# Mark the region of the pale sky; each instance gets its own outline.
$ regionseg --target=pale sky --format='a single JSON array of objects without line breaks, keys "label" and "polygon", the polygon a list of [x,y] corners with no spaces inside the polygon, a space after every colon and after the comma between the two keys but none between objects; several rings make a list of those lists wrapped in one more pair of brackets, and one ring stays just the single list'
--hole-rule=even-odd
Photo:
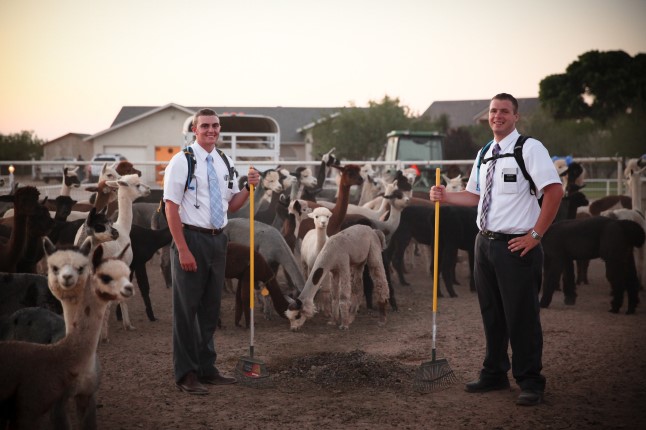
[{"label": "pale sky", "polygon": [[369,100],[379,101],[387,94],[420,115],[435,100],[486,99],[502,91],[521,97],[538,97],[539,81],[551,74],[564,73],[567,66],[588,50],[623,50],[632,55],[646,51],[646,0],[524,0],[495,2],[467,0],[187,0],[0,0],[0,131],[3,135],[32,129],[40,139],[52,140],[69,132],[93,134],[108,128],[123,105],[161,106],[172,102],[186,106],[268,106],[305,107],[366,106]]}]

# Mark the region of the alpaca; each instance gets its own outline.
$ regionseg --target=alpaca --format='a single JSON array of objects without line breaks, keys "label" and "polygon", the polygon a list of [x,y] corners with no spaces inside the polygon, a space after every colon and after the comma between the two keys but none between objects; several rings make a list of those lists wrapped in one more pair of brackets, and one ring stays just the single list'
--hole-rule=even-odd
[{"label": "alpaca", "polygon": [[642,158],[629,160],[624,171],[624,177],[631,196],[632,208],[641,212],[643,212],[642,203],[642,188],[641,177],[646,168],[646,158]]},{"label": "alpaca", "polygon": [[[246,328],[250,328],[250,250],[248,246],[230,242],[227,246],[227,251],[225,277],[228,279],[238,279],[238,285],[236,291],[235,314],[234,322],[236,326],[240,326],[240,320],[244,311]],[[260,253],[256,251],[254,254],[254,281],[261,282],[266,286],[270,296],[275,310],[281,317],[285,317],[284,313],[287,309],[289,303],[283,294],[276,280],[274,273]],[[266,304],[265,315],[269,319],[269,308]]]},{"label": "alpaca", "polygon": [[[318,207],[307,215],[314,220],[315,230],[310,230],[303,239],[300,249],[300,257],[303,268],[304,277],[309,277],[310,271],[328,238],[326,231],[329,220],[332,213],[330,210],[324,207]],[[331,317],[329,276],[325,280],[321,280],[326,283],[320,287],[320,291],[317,295],[321,310],[325,316]]]},{"label": "alpaca", "polygon": [[78,176],[78,171],[79,167],[78,166],[73,169],[70,169],[64,166],[63,172],[62,185],[60,195],[63,196],[70,196],[72,188],[76,188],[80,187],[80,180]]},{"label": "alpaca", "polygon": [[17,341],[24,341],[33,343],[48,344],[54,343],[62,339],[65,335],[65,323],[62,316],[47,309],[36,307],[27,307],[18,310],[8,317],[0,322],[0,341],[14,340]]},{"label": "alpaca", "polygon": [[[74,314],[66,318],[67,336],[55,344],[45,345],[14,341],[0,342],[0,379],[4,382],[0,387],[0,402],[10,401],[14,408],[9,419],[11,428],[22,429],[35,429],[44,427],[53,411],[53,427],[58,428],[69,428],[69,423],[64,406],[68,398],[76,399],[76,409],[82,421],[82,428],[96,428],[95,402],[94,398],[98,382],[96,353],[103,316],[109,301],[123,300],[133,295],[133,288],[128,279],[129,269],[123,262],[116,260],[104,260],[101,245],[93,252],[92,263],[94,270],[91,285],[87,285],[90,268],[89,253],[90,249],[89,240],[80,249],[64,250],[60,253],[46,238],[45,245],[52,278],[66,283],[68,278],[54,273],[60,265],[68,266],[70,257],[79,283],[53,285],[52,292],[61,294],[60,299],[68,302],[65,308]],[[78,255],[71,256],[70,252]]]},{"label": "alpaca", "polygon": [[[446,289],[451,297],[458,297],[453,288],[455,281],[454,267],[456,262],[458,248],[467,251],[469,259],[470,275],[470,289],[475,292],[475,284],[473,278],[474,249],[476,236],[478,232],[476,221],[477,210],[472,207],[466,207],[444,205],[440,206],[440,229],[438,249],[438,257],[439,271],[442,275]],[[435,212],[433,207],[412,205],[405,208],[402,212],[400,223],[392,238],[386,251],[387,258],[392,264],[398,275],[400,285],[409,285],[404,276],[403,269],[403,255],[411,239],[415,239],[419,244],[434,246],[434,220]],[[437,295],[442,296],[439,290]]]},{"label": "alpaca", "polygon": [[[363,183],[363,179],[360,174],[360,167],[357,165],[350,165],[342,166],[332,165],[333,168],[340,171],[340,179],[338,189],[338,197],[332,211],[332,215],[329,222],[327,232],[329,237],[339,232],[342,221],[346,215],[350,197],[350,186],[357,185],[361,186]],[[313,220],[306,219],[301,222],[297,236],[302,239],[308,231],[314,228]]]},{"label": "alpaca", "polygon": [[35,187],[27,186],[16,190],[15,194],[0,196],[0,201],[13,202],[15,212],[12,231],[7,244],[0,244],[0,272],[15,272],[19,260],[24,255],[25,245],[26,245],[28,217],[36,212],[39,205],[38,197],[40,193]]},{"label": "alpaca", "polygon": [[150,287],[147,273],[146,264],[160,248],[168,246],[172,240],[172,236],[168,227],[159,230],[155,230],[137,225],[133,225],[130,234],[130,240],[133,256],[130,265],[131,271],[131,281],[133,274],[136,278],[138,287],[145,305],[145,310],[149,321],[156,321],[150,298]]},{"label": "alpaca", "polygon": [[[615,209],[613,210],[605,211],[601,213],[601,216],[605,216],[614,219],[632,220],[641,226],[646,233],[646,220],[643,213],[633,209]],[[644,245],[635,248],[634,253],[638,275],[642,288],[646,283],[646,246]]]},{"label": "alpaca", "polygon": [[291,331],[299,330],[308,318],[312,318],[317,311],[313,301],[314,297],[321,286],[321,282],[326,274],[331,273],[332,277],[332,303],[333,315],[338,324],[340,329],[348,329],[355,316],[363,290],[361,279],[361,273],[365,265],[369,267],[370,274],[376,285],[375,291],[377,296],[380,314],[380,326],[386,323],[386,304],[389,298],[388,287],[382,259],[382,254],[385,244],[385,238],[382,232],[363,225],[354,225],[340,232],[329,238],[317,258],[303,290],[295,302],[291,303],[285,313],[290,322]]},{"label": "alpaca", "polygon": [[[273,227],[254,220],[255,243],[257,251],[261,254],[272,269],[273,273],[277,273],[279,267],[282,266],[286,276],[291,283],[292,290],[301,291],[305,283],[305,280],[299,265],[286,242],[279,231]],[[249,244],[250,234],[249,219],[236,218],[229,220],[228,224],[224,227],[224,234],[226,234],[230,242],[245,244]]]},{"label": "alpaca", "polygon": [[[280,175],[276,170],[270,169],[264,172],[261,172],[261,178],[259,183],[254,190],[254,207],[255,215],[260,209],[262,205],[261,202],[266,190],[277,193],[281,193],[283,189],[280,179]],[[240,209],[232,213],[228,213],[227,217],[230,220],[236,218],[249,218],[249,213],[250,203],[248,200]]]},{"label": "alpaca", "polygon": [[0,318],[5,318],[12,314],[18,310],[27,307],[41,307],[58,314],[62,314],[62,308],[60,303],[51,293],[48,287],[47,277],[39,274],[23,273],[0,273]]},{"label": "alpaca", "polygon": [[[602,258],[606,266],[606,276],[611,285],[613,297],[610,312],[618,312],[622,305],[624,290],[628,296],[627,314],[633,314],[639,301],[638,294],[638,282],[632,248],[642,246],[646,236],[641,225],[629,220],[615,220],[600,216],[582,219],[566,220],[553,224],[542,239],[544,255],[544,279],[543,292],[540,302],[541,307],[547,308],[551,302],[554,291],[558,285],[565,263],[570,260]],[[574,305],[577,297],[573,280],[564,281],[563,291],[566,305]]]},{"label": "alpaca", "polygon": [[[106,184],[110,186],[118,186],[118,216],[116,221],[112,226],[119,231],[117,239],[103,244],[104,254],[108,257],[116,256],[124,247],[126,251],[123,255],[123,260],[128,266],[132,263],[133,254],[132,249],[124,246],[130,243],[130,233],[132,226],[132,205],[133,201],[140,197],[147,197],[150,193],[150,187],[142,182],[137,174],[130,174],[121,177],[115,181],[107,181]],[[131,323],[127,307],[123,302],[121,308],[123,316],[123,325],[126,330],[134,330],[135,328]],[[108,324],[110,304],[108,304],[108,309],[101,338],[103,342],[108,342]],[[78,239],[82,236],[82,229],[79,229],[74,243],[78,243]]]}]

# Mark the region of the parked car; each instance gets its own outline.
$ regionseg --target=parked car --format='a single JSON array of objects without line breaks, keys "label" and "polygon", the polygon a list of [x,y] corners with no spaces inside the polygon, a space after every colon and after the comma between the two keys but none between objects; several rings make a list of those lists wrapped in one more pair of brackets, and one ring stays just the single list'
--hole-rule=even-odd
[{"label": "parked car", "polygon": [[[61,182],[63,175],[63,170],[66,166],[69,169],[74,169],[77,165],[69,163],[71,164],[64,164],[40,165],[40,177],[45,183],[49,183],[50,180],[53,180]],[[72,157],[57,157],[51,161],[63,162],[61,161],[70,162],[77,162],[76,158]]]},{"label": "parked car", "polygon": [[97,154],[92,158],[90,166],[89,179],[90,182],[97,182],[103,167],[106,162],[110,166],[117,162],[121,161],[126,160],[126,157],[120,154],[116,153],[117,154]]}]

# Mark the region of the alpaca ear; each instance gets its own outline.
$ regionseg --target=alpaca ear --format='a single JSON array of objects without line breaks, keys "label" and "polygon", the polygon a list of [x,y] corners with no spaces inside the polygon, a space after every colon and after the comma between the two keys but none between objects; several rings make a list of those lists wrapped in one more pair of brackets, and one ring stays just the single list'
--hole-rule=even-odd
[{"label": "alpaca ear", "polygon": [[48,256],[56,252],[56,248],[52,241],[46,236],[44,236],[43,239],[43,247],[45,252]]},{"label": "alpaca ear", "polygon": [[88,256],[91,250],[92,246],[90,237],[87,237],[79,249],[81,253],[85,255],[86,256]]},{"label": "alpaca ear", "polygon": [[103,258],[104,249],[103,251],[103,246],[100,244],[94,251],[93,255],[92,256],[92,265],[95,270],[101,263]]}]

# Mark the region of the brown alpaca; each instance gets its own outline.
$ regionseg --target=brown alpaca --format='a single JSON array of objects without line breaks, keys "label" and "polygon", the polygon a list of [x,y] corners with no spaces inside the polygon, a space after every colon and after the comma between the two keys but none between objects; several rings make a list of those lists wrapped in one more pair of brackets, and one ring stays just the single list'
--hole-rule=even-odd
[{"label": "brown alpaca", "polygon": [[0,196],[0,201],[9,202],[14,202],[14,216],[13,227],[7,244],[0,244],[0,272],[15,272],[18,261],[23,257],[24,253],[27,236],[27,218],[34,214],[39,204],[38,198],[40,192],[34,187],[28,186],[17,189],[14,195],[8,195]]},{"label": "brown alpaca", "polygon": [[[248,246],[236,243],[229,243],[227,249],[226,267],[225,276],[228,279],[238,279],[238,283],[236,292],[235,318],[234,322],[236,326],[240,326],[240,320],[244,310],[246,328],[250,327],[250,250]],[[272,270],[261,254],[256,251],[254,254],[254,280],[259,281],[264,283],[268,290],[273,303],[274,308],[280,316],[285,317],[284,313],[287,309],[289,303],[283,295]]]},{"label": "brown alpaca", "polygon": [[[332,236],[340,231],[340,227],[347,212],[350,196],[350,189],[352,185],[363,185],[363,180],[361,173],[361,166],[349,164],[351,165],[339,166],[336,165],[330,166],[341,171],[338,191],[338,195],[327,229],[327,235]],[[298,237],[302,239],[308,231],[314,229],[314,224],[313,220],[308,218],[302,221],[299,228]]]},{"label": "brown alpaca", "polygon": [[[94,272],[91,283],[88,285],[90,243],[86,242],[82,247],[73,251],[65,250],[59,255],[56,249],[47,238],[45,244],[53,280],[61,279],[63,284],[53,285],[52,292],[64,301],[64,311],[74,313],[66,321],[68,335],[56,344],[45,345],[14,341],[0,342],[0,378],[3,382],[0,386],[0,402],[8,402],[14,407],[7,419],[11,429],[37,429],[45,427],[68,428],[68,419],[64,414],[66,399],[75,397],[77,407],[83,421],[82,428],[96,428],[95,404],[94,396],[98,383],[96,351],[104,314],[109,301],[119,301],[132,296],[134,289],[129,280],[129,267],[118,259],[104,260],[102,245],[96,249],[92,257]],[[69,252],[73,252],[77,274],[77,282],[69,283],[69,289],[65,288],[69,279],[64,276],[53,275],[59,262],[68,262]],[[48,422],[52,411],[54,422]]]}]

